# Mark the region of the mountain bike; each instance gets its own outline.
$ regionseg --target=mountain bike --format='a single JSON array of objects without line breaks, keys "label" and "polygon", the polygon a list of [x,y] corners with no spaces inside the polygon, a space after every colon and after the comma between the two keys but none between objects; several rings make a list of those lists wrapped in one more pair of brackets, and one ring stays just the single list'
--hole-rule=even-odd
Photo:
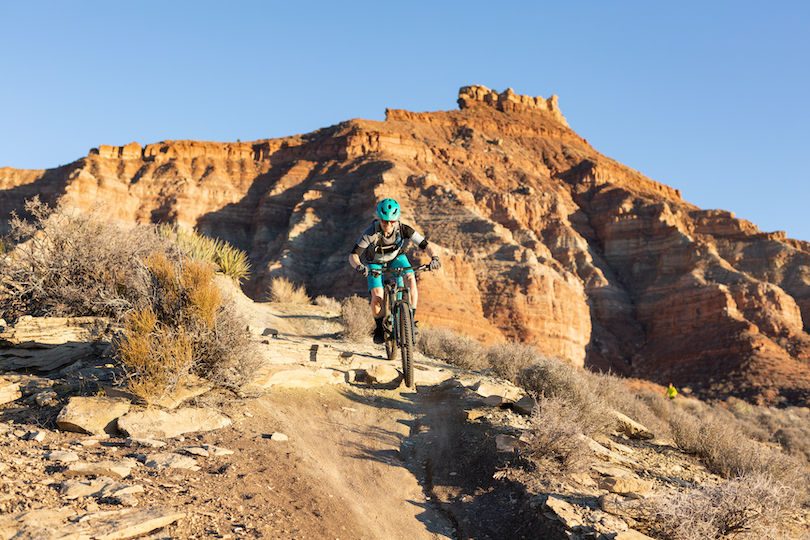
[{"label": "mountain bike", "polygon": [[395,361],[398,354],[401,354],[403,375],[406,387],[412,388],[414,383],[413,372],[413,354],[415,347],[414,325],[413,314],[411,307],[410,288],[404,285],[403,274],[410,270],[417,272],[429,270],[429,264],[416,267],[409,267],[374,269],[368,270],[372,275],[384,277],[383,320],[386,353],[389,360]]}]

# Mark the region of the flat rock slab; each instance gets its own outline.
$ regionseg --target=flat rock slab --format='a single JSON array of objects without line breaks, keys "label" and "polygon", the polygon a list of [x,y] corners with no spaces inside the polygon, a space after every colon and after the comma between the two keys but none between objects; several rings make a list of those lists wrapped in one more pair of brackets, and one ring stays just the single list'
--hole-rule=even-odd
[{"label": "flat rock slab", "polygon": [[632,439],[647,440],[653,439],[655,436],[649,429],[618,411],[611,411],[618,424],[618,431],[623,432],[627,437]]},{"label": "flat rock slab", "polygon": [[75,510],[65,509],[56,510],[42,509],[0,516],[0,538],[28,538],[42,540],[70,539],[75,540],[125,540],[138,537],[171,524],[186,517],[186,513],[164,508],[146,508],[142,509],[130,509],[87,514],[77,517]]},{"label": "flat rock slab", "polygon": [[106,500],[129,506],[136,506],[138,502],[134,495],[145,492],[143,486],[122,484],[114,481],[99,479],[86,482],[71,480],[67,480],[61,483],[60,493],[62,497],[68,500],[74,500],[80,497],[92,497]]},{"label": "flat rock slab", "polygon": [[0,405],[12,402],[22,397],[19,383],[11,381],[0,376]]},{"label": "flat rock slab", "polygon": [[113,478],[120,479],[128,476],[133,468],[137,467],[137,462],[129,459],[118,461],[104,461],[92,463],[88,462],[78,462],[69,464],[63,474],[68,477],[79,476],[105,476]]},{"label": "flat rock slab", "polygon": [[166,468],[173,469],[201,470],[194,458],[193,458],[173,453],[157,453],[149,456],[144,464],[149,468],[158,469]]},{"label": "flat rock slab", "polygon": [[76,462],[80,459],[76,453],[67,451],[51,451],[45,455],[45,459],[50,461],[54,461],[60,463],[65,463]]},{"label": "flat rock slab", "polygon": [[92,434],[113,433],[117,431],[116,420],[129,411],[131,405],[129,400],[122,398],[100,397],[72,397],[66,406],[62,409],[57,417],[56,422],[60,429],[67,431]]},{"label": "flat rock slab", "polygon": [[284,388],[299,388],[303,389],[343,383],[347,380],[345,372],[326,368],[314,369],[302,366],[274,366],[258,376],[254,383],[263,388],[275,387]]},{"label": "flat rock slab", "polygon": [[131,412],[119,418],[117,424],[117,428],[133,439],[160,439],[173,438],[191,432],[204,432],[223,428],[231,425],[231,420],[223,415],[211,410],[201,409],[184,408],[172,411],[166,411],[151,409],[139,412]]}]

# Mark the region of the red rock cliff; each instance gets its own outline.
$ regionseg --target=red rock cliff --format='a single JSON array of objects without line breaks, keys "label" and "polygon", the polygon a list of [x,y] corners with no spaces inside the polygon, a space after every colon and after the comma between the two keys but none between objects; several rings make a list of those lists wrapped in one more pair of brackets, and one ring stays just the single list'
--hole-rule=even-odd
[{"label": "red rock cliff", "polygon": [[783,233],[766,233],[726,212],[700,209],[682,200],[677,190],[657,183],[602,155],[569,128],[554,97],[547,99],[495,92],[481,86],[461,88],[458,111],[429,113],[388,110],[385,122],[354,120],[301,136],[244,143],[169,141],[151,145],[101,146],[71,165],[48,171],[0,170],[0,218],[38,192],[52,201],[60,195],[83,207],[105,199],[111,215],[131,222],[176,222],[224,239],[250,253],[254,271],[245,291],[260,300],[271,277],[282,275],[307,286],[309,293],[337,297],[364,292],[363,282],[350,272],[345,259],[360,232],[370,222],[377,199],[394,196],[403,205],[403,221],[425,232],[443,251],[443,270],[420,278],[420,318],[434,325],[451,327],[486,342],[517,338],[577,364],[694,388],[703,393],[731,393],[768,402],[784,399],[803,403],[810,394],[810,340],[805,322],[810,316],[810,245],[785,238]]}]

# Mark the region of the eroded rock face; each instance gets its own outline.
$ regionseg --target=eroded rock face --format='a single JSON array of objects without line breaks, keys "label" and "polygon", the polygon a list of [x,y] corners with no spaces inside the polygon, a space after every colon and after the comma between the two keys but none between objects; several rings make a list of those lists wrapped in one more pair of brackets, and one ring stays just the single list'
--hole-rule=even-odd
[{"label": "eroded rock face", "polygon": [[105,199],[111,215],[135,223],[174,221],[226,240],[250,253],[253,270],[245,291],[260,301],[272,277],[281,276],[305,284],[310,295],[343,296],[366,293],[363,281],[351,273],[345,260],[359,233],[371,222],[377,199],[395,197],[403,206],[403,221],[426,233],[442,250],[443,270],[421,276],[418,319],[436,326],[446,326],[486,342],[517,338],[577,364],[694,388],[698,392],[730,393],[767,402],[805,402],[810,391],[810,342],[806,322],[810,316],[810,244],[786,239],[783,233],[764,233],[728,212],[700,209],[682,200],[679,191],[655,182],[599,153],[568,127],[554,97],[547,100],[471,86],[460,89],[458,111],[428,113],[388,110],[385,122],[354,120],[301,136],[244,143],[178,141],[99,148],[73,164],[47,171],[0,170],[0,216],[6,217],[37,192],[51,200],[62,195],[82,208]]}]

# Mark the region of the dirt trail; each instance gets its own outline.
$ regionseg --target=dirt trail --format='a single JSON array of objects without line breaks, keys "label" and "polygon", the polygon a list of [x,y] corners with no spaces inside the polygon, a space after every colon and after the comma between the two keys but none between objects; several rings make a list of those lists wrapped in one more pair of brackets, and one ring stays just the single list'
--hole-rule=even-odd
[{"label": "dirt trail", "polygon": [[[129,447],[123,437],[110,437],[85,448],[80,442],[85,436],[53,429],[44,444],[15,435],[4,438],[3,454],[13,466],[2,479],[6,484],[0,494],[0,511],[12,514],[34,509],[72,511],[78,516],[120,512],[120,504],[91,496],[65,501],[58,488],[66,478],[62,468],[42,464],[45,452],[70,449],[83,461],[139,460],[154,452],[188,454],[188,448],[212,445],[234,452],[197,458],[198,468],[133,468],[125,484],[144,488],[137,497],[137,508],[165,509],[186,515],[149,538],[259,538],[333,540],[460,540],[494,538],[537,538],[524,525],[523,502],[513,496],[523,491],[493,477],[507,457],[495,449],[494,435],[510,430],[512,412],[485,406],[481,397],[467,387],[483,377],[416,354],[417,385],[414,390],[395,383],[325,382],[309,390],[271,385],[246,397],[237,397],[228,392],[212,392],[197,398],[194,405],[213,408],[227,415],[233,423],[226,428],[164,440],[166,446],[157,450]],[[240,310],[248,319],[264,362],[281,369],[325,371],[331,361],[335,372],[346,373],[347,365],[336,351],[349,351],[354,365],[386,364],[383,346],[345,341],[337,337],[335,315],[315,306],[299,307],[254,303],[242,296],[237,298]],[[2,408],[0,419],[16,426],[53,424],[47,410],[11,404]],[[478,409],[483,420],[468,421],[465,412]],[[310,355],[311,344],[317,344],[326,352]],[[278,331],[278,338],[264,332],[267,327]],[[438,374],[433,382],[418,383]]]},{"label": "dirt trail", "polygon": [[[490,418],[492,409],[483,406],[479,396],[453,380],[409,389],[402,384],[382,387],[360,383],[330,385],[308,390],[277,390],[272,386],[267,393],[247,404],[230,403],[230,416],[236,420],[231,428],[203,436],[207,441],[228,447],[238,446],[241,455],[255,456],[256,470],[236,473],[245,484],[219,485],[214,489],[230,492],[230,499],[248,496],[248,485],[268,484],[273,495],[250,513],[254,532],[263,537],[383,540],[414,539],[523,538],[522,501],[515,500],[508,483],[492,479],[505,457],[496,453],[492,423],[467,421],[465,411],[485,407]],[[334,321],[320,308],[255,303],[237,294],[240,311],[256,326],[273,326],[289,339],[305,344],[311,342],[352,351],[359,356],[384,358],[384,347],[366,343],[350,343],[334,338]],[[416,367],[438,362],[417,354]],[[289,439],[280,443],[270,439],[273,432],[284,433]],[[267,513],[289,519],[265,519]]]}]

